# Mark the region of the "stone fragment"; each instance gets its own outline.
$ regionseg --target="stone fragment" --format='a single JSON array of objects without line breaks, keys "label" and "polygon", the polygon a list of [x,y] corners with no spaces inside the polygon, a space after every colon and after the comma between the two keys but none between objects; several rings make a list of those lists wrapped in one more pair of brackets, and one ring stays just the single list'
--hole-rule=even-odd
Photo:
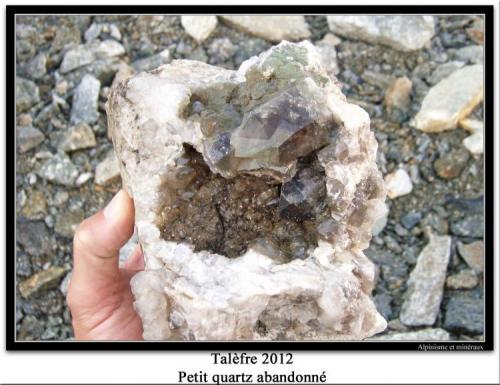
[{"label": "stone fragment", "polygon": [[413,189],[413,184],[410,177],[407,172],[403,169],[398,169],[398,170],[385,176],[385,186],[387,191],[387,195],[390,199],[394,199],[398,197],[406,195],[411,193]]},{"label": "stone fragment", "polygon": [[39,90],[38,86],[33,82],[29,80],[20,77],[16,77],[16,113],[27,111],[29,109],[34,105],[40,101]]},{"label": "stone fragment", "polygon": [[406,214],[401,218],[401,222],[406,229],[410,230],[418,224],[422,218],[422,214],[419,212],[410,212]]},{"label": "stone fragment", "polygon": [[16,224],[16,240],[29,255],[36,257],[47,255],[52,252],[52,243],[46,225],[40,221],[33,222],[24,220],[18,220]]},{"label": "stone fragment", "polygon": [[77,227],[84,219],[85,215],[82,209],[76,209],[70,210],[61,211],[59,215],[56,217],[56,221],[54,227],[54,231],[58,234],[64,237],[68,238],[72,238]]},{"label": "stone fragment", "polygon": [[47,202],[44,195],[42,191],[33,190],[29,195],[26,203],[23,208],[22,213],[26,218],[31,219],[42,219],[46,215],[47,211]]},{"label": "stone fragment", "polygon": [[23,65],[18,66],[17,73],[27,78],[35,80],[43,78],[47,74],[46,70],[47,58],[45,53],[40,53],[28,62]]},{"label": "stone fragment", "polygon": [[66,52],[60,66],[59,70],[63,75],[76,69],[90,64],[99,59],[104,59],[122,55],[125,53],[125,49],[121,44],[114,40],[108,39],[110,40],[98,41],[94,41],[84,45],[80,45]]},{"label": "stone fragment", "polygon": [[[146,71],[150,71],[164,64],[170,63],[171,59],[170,51],[167,49],[151,56],[134,61],[131,66],[135,71],[139,72]],[[119,72],[116,74],[118,78],[118,76]]]},{"label": "stone fragment", "polygon": [[231,15],[220,16],[223,20],[236,28],[245,32],[272,42],[279,42],[283,40],[296,41],[309,38],[310,34],[305,18],[301,15],[257,15],[247,16]]},{"label": "stone fragment", "polygon": [[459,236],[463,237],[484,238],[484,220],[483,215],[466,215],[464,218],[451,224],[450,229],[453,234]]},{"label": "stone fragment", "polygon": [[429,242],[424,248],[418,257],[417,263],[407,283],[407,290],[400,314],[400,320],[405,324],[410,326],[429,325],[433,325],[439,312],[443,294],[443,287],[445,282],[448,263],[450,257],[451,237],[447,236],[439,236],[430,234]]},{"label": "stone fragment", "polygon": [[380,336],[376,336],[368,339],[369,340],[408,341],[450,341],[450,335],[446,330],[439,328],[428,328],[420,330],[411,332],[397,333],[391,333],[384,335]]},{"label": "stone fragment", "polygon": [[466,64],[462,61],[452,61],[440,65],[435,69],[431,75],[427,80],[432,85],[436,85],[442,80],[446,78],[456,71],[463,67]]},{"label": "stone fragment", "polygon": [[98,164],[95,171],[95,183],[99,185],[106,185],[110,184],[118,179],[120,175],[120,169],[118,160],[114,152],[110,151],[106,156],[103,161]]},{"label": "stone fragment", "polygon": [[444,328],[455,333],[459,333],[464,332],[480,334],[484,332],[484,304],[482,296],[482,290],[475,289],[477,290],[465,292],[456,292],[450,299],[446,307],[446,310],[444,322]]},{"label": "stone fragment", "polygon": [[51,288],[56,287],[59,282],[61,277],[66,273],[67,269],[62,267],[56,267],[54,266],[42,271],[19,283],[19,290],[21,294],[24,298],[28,298],[35,294],[40,292]]},{"label": "stone fragment", "polygon": [[78,48],[72,49],[67,52],[64,56],[63,60],[58,70],[63,74],[67,73],[77,68],[90,64],[96,60],[95,56],[91,50],[84,46],[79,46]]},{"label": "stone fragment", "polygon": [[442,156],[434,162],[434,168],[437,173],[441,178],[449,180],[458,177],[462,172],[466,165],[469,158],[468,153],[460,149],[456,149]]},{"label": "stone fragment", "polygon": [[82,122],[91,124],[96,122],[99,118],[98,107],[98,102],[100,87],[100,81],[95,78],[91,75],[85,75],[76,89],[73,98],[70,122],[75,125]]},{"label": "stone fragment", "polygon": [[483,134],[482,132],[478,132],[474,134],[469,136],[463,140],[463,144],[471,154],[475,155],[479,155],[483,153],[484,139]]},{"label": "stone fragment", "polygon": [[434,20],[433,16],[412,16],[408,15],[402,16],[351,16],[344,15],[340,16],[327,16],[328,24],[331,31],[336,34],[351,39],[359,39],[370,43],[386,45],[400,51],[411,51],[420,49],[427,45],[435,33]]},{"label": "stone fragment", "polygon": [[228,37],[223,37],[221,38],[217,38],[212,41],[209,46],[207,50],[208,55],[210,55],[213,61],[219,63],[224,62],[230,60],[234,56],[238,49],[232,42]]},{"label": "stone fragment", "polygon": [[42,178],[55,183],[68,186],[72,186],[78,176],[78,171],[77,167],[73,164],[68,156],[62,152],[58,152],[47,160],[41,167],[37,174]]},{"label": "stone fragment", "polygon": [[476,287],[478,283],[478,278],[474,270],[470,269],[465,269],[456,274],[449,276],[446,281],[446,287],[452,289],[470,289]]},{"label": "stone fragment", "polygon": [[463,242],[458,242],[458,251],[460,255],[464,260],[472,269],[478,273],[482,273],[484,270],[484,246],[483,241],[477,241],[467,244],[461,243]]},{"label": "stone fragment", "polygon": [[97,60],[87,66],[81,67],[65,75],[66,81],[70,84],[72,88],[81,82],[85,76],[90,75],[100,81],[102,85],[106,85],[111,84],[115,75],[119,70],[128,65],[120,59],[115,57],[107,58]]},{"label": "stone fragment", "polygon": [[460,127],[469,132],[473,134],[479,132],[483,132],[484,130],[484,126],[483,121],[478,120],[474,119],[461,119],[459,123]]},{"label": "stone fragment", "polygon": [[193,38],[199,43],[205,41],[215,29],[217,25],[217,17],[213,15],[182,15],[181,18],[181,23],[185,31]]},{"label": "stone fragment", "polygon": [[475,155],[479,155],[483,153],[484,149],[484,125],[482,121],[473,119],[463,119],[459,121],[459,126],[472,134],[466,138],[462,142],[463,144],[471,154]]},{"label": "stone fragment", "polygon": [[[376,142],[370,129],[368,113],[347,102],[336,82],[329,79],[321,65],[320,56],[309,41],[296,44],[284,42],[243,63],[237,71],[214,67],[200,62],[177,60],[150,73],[141,73],[112,88],[107,104],[108,120],[121,170],[123,186],[134,200],[138,238],[145,257],[146,270],[134,276],[131,284],[135,299],[135,306],[143,322],[145,339],[170,340],[205,339],[221,340],[234,339],[362,339],[384,330],[386,323],[377,311],[370,296],[375,276],[374,267],[362,251],[369,246],[373,224],[386,214],[384,182],[376,166]],[[287,183],[298,188],[300,216],[292,215],[294,219],[310,218],[299,222],[281,217],[278,210],[281,190],[288,203]],[[299,185],[302,180],[315,181],[315,175],[322,175],[326,189],[323,203],[307,200],[322,190]],[[323,208],[314,218],[302,208],[306,204]]]},{"label": "stone fragment", "polygon": [[455,53],[455,58],[460,61],[467,63],[474,64],[483,64],[484,60],[484,51],[483,46],[479,45],[473,46],[468,46],[458,49]]},{"label": "stone fragment", "polygon": [[24,153],[36,147],[40,144],[45,140],[43,133],[39,130],[30,125],[26,126],[18,126],[16,130],[17,134],[16,142],[19,153]]},{"label": "stone fragment", "polygon": [[400,77],[395,80],[389,87],[385,93],[384,102],[387,109],[389,113],[396,109],[403,111],[407,110],[410,104],[411,100],[412,84],[411,80],[406,77]]},{"label": "stone fragment", "polygon": [[22,127],[31,125],[33,121],[33,118],[27,113],[16,114],[17,127]]},{"label": "stone fragment", "polygon": [[68,133],[65,136],[60,146],[60,149],[66,152],[68,152],[94,147],[96,146],[96,141],[94,133],[91,127],[87,124],[82,122],[70,128]]},{"label": "stone fragment", "polygon": [[333,47],[334,47],[340,44],[342,41],[340,38],[331,33],[327,33],[323,38],[323,39],[318,42],[318,44],[323,45],[327,45]]},{"label": "stone fragment", "polygon": [[101,38],[101,40],[106,40],[108,36],[118,41],[122,40],[122,36],[120,31],[116,24],[108,23],[99,23],[93,22],[84,34],[85,41],[90,42],[98,38]]},{"label": "stone fragment", "polygon": [[483,99],[483,65],[473,65],[471,66],[466,66],[454,72],[449,76],[430,89],[424,99],[420,110],[415,117],[412,123],[414,127],[425,132],[439,132],[456,128],[458,121],[466,117]]}]

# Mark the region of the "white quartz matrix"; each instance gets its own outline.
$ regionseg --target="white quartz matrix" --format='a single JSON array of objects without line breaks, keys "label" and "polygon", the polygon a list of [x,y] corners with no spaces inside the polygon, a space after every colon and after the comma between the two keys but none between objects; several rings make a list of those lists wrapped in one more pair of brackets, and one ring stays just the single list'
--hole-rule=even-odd
[{"label": "white quartz matrix", "polygon": [[[142,318],[145,340],[360,340],[385,330],[386,322],[376,309],[371,297],[375,276],[374,264],[362,253],[370,243],[372,225],[386,214],[385,193],[381,176],[375,163],[377,143],[369,127],[369,116],[362,108],[347,102],[336,81],[327,77],[315,48],[308,41],[296,44],[283,42],[258,56],[245,61],[237,72],[190,60],[176,60],[149,73],[140,73],[114,86],[107,104],[108,119],[115,150],[120,163],[123,186],[134,200],[138,235],[145,259],[145,270],[135,275],[131,283],[137,311]],[[214,93],[226,95],[245,82],[248,73],[262,70],[263,77],[273,77],[273,68],[262,64],[276,52],[300,49],[302,60],[293,64],[307,76],[302,81],[314,88],[319,102],[330,110],[332,119],[340,125],[332,144],[319,151],[318,156],[325,171],[328,198],[333,202],[332,219],[339,224],[334,242],[319,241],[318,246],[309,252],[308,257],[281,264],[251,248],[241,256],[233,259],[206,251],[195,252],[190,244],[162,240],[157,222],[158,208],[168,200],[168,186],[177,166],[175,160],[183,155],[183,143],[187,143],[203,154],[203,137],[199,122],[187,119],[183,111],[189,104],[192,96]],[[367,197],[360,192],[367,183],[377,183],[379,194]],[[318,77],[326,81],[317,86]]]}]

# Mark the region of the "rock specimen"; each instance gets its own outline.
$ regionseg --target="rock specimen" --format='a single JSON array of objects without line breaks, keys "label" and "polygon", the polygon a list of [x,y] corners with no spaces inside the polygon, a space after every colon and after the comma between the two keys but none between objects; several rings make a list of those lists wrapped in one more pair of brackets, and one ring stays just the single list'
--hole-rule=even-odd
[{"label": "rock specimen", "polygon": [[29,80],[18,77],[16,77],[16,113],[26,111],[34,105],[40,101],[39,89],[37,85],[33,82]]},{"label": "rock specimen", "polygon": [[75,126],[72,126],[66,134],[60,146],[63,151],[69,152],[87,148],[96,147],[96,141],[94,133],[92,129],[88,124],[84,123],[80,123]]},{"label": "rock specimen", "polygon": [[59,69],[62,74],[67,73],[83,66],[90,64],[99,59],[104,59],[122,55],[125,53],[125,49],[121,44],[114,40],[109,39],[104,41],[93,41],[90,43],[84,45],[80,45],[66,52],[64,56],[63,60]]},{"label": "rock specimen", "polygon": [[198,340],[257,339],[362,339],[384,330],[387,323],[377,312],[370,295],[375,275],[374,266],[362,252],[369,244],[373,224],[386,214],[384,184],[375,162],[377,144],[369,127],[368,114],[357,106],[348,103],[338,87],[324,72],[320,56],[311,44],[284,42],[244,62],[237,72],[189,60],[176,60],[149,73],[142,73],[113,86],[107,104],[108,118],[124,186],[134,200],[138,238],[144,252],[146,269],[132,279],[136,308],[142,319],[145,339]]},{"label": "rock specimen", "polygon": [[447,278],[446,283],[447,288],[454,289],[470,289],[476,287],[478,283],[478,278],[476,273],[471,269],[465,269],[456,274],[452,275]]},{"label": "rock specimen", "polygon": [[76,166],[72,163],[70,158],[63,152],[60,151],[50,157],[40,168],[38,174],[43,178],[51,182],[59,184],[68,186],[72,186],[78,176],[78,170]]},{"label": "rock specimen", "polygon": [[442,300],[443,288],[445,281],[447,268],[450,256],[451,237],[447,236],[441,236],[430,234],[429,242],[423,249],[418,258],[417,263],[409,278],[406,299],[401,308],[400,319],[404,324],[413,326],[424,325],[433,325],[439,312],[440,305]]},{"label": "rock specimen", "polygon": [[434,20],[432,16],[412,16],[408,15],[400,16],[393,15],[389,16],[376,16],[372,15],[362,16],[350,16],[342,15],[340,16],[327,16],[329,26],[331,31],[336,34],[352,39],[357,39],[376,44],[381,44],[389,46],[397,50],[404,51],[411,51],[423,48],[428,43],[435,33]]},{"label": "rock specimen", "polygon": [[217,17],[213,15],[182,15],[181,18],[181,23],[186,32],[192,37],[199,43],[200,43],[207,39],[217,26]]},{"label": "rock specimen", "polygon": [[16,140],[19,153],[23,153],[28,151],[36,147],[40,144],[45,140],[43,133],[39,130],[30,125],[26,126],[18,126],[16,130],[17,136]]},{"label": "rock specimen", "polygon": [[95,180],[96,184],[101,185],[106,185],[111,183],[117,179],[120,175],[120,170],[119,166],[118,161],[114,152],[110,151],[103,160],[97,166],[95,172]]},{"label": "rock specimen", "polygon": [[477,241],[467,244],[458,242],[458,251],[460,255],[471,268],[478,273],[482,273],[484,270],[484,246],[483,241]]},{"label": "rock specimen", "polygon": [[484,147],[484,125],[482,121],[471,119],[464,119],[459,122],[460,126],[471,133],[471,135],[465,138],[462,142],[469,152],[474,155],[479,155],[483,153]]},{"label": "rock specimen", "polygon": [[392,199],[409,194],[413,189],[413,185],[411,179],[405,169],[399,169],[385,176],[385,183],[387,191],[387,196]]},{"label": "rock specimen", "polygon": [[53,266],[34,275],[19,284],[19,290],[22,296],[26,298],[31,296],[44,289],[57,286],[58,282],[67,271],[67,269],[63,267],[59,267]]},{"label": "rock specimen", "polygon": [[73,97],[71,113],[71,117],[70,119],[72,124],[85,123],[93,124],[99,119],[98,106],[98,101],[101,82],[91,75],[85,75],[76,89]]},{"label": "rock specimen", "polygon": [[483,333],[484,329],[484,301],[482,295],[482,289],[474,289],[476,290],[464,291],[459,291],[453,294],[447,305],[444,322],[444,327],[448,330],[458,333],[464,332],[479,334]]},{"label": "rock specimen", "polygon": [[226,15],[220,17],[225,21],[236,28],[253,35],[274,42],[279,42],[283,40],[291,40],[295,41],[309,38],[311,34],[306,23],[304,16],[300,15],[253,15],[249,16],[237,15]]},{"label": "rock specimen", "polygon": [[414,127],[425,132],[440,132],[447,130],[456,128],[458,121],[469,115],[474,109],[483,99],[483,65],[472,65],[463,67],[457,70],[430,89],[424,99],[420,110],[415,117],[412,123]]}]

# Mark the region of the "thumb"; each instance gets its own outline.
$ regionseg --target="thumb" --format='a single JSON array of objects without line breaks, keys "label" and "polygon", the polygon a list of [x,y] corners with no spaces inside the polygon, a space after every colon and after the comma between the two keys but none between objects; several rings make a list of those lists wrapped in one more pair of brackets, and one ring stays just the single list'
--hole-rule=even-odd
[{"label": "thumb", "polygon": [[83,221],[79,226],[74,236],[73,251],[74,264],[72,280],[77,279],[81,282],[92,282],[96,283],[101,280],[106,280],[115,277],[119,274],[118,261],[120,248],[126,243],[133,234],[134,224],[134,206],[132,200],[124,190],[120,190],[106,207],[101,211]]}]

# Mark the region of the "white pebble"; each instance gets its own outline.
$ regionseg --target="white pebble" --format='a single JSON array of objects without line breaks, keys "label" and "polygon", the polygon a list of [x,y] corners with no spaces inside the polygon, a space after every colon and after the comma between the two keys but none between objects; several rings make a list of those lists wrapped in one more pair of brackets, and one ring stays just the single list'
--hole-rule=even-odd
[{"label": "white pebble", "polygon": [[385,182],[388,198],[393,199],[411,193],[413,186],[411,179],[408,174],[404,169],[398,169],[398,170],[385,176]]},{"label": "white pebble", "polygon": [[479,131],[469,136],[463,140],[463,144],[471,154],[476,155],[482,154],[483,152],[483,133]]},{"label": "white pebble", "polygon": [[80,175],[77,179],[76,182],[77,187],[82,185],[92,178],[93,174],[90,172],[86,172],[81,174]]}]

